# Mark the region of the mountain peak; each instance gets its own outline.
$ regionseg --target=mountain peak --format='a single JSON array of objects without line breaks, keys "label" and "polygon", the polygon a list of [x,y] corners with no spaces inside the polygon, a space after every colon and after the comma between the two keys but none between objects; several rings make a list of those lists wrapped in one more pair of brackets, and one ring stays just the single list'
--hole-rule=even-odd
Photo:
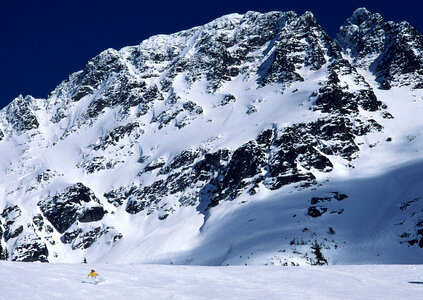
[{"label": "mountain peak", "polygon": [[306,11],[302,16],[302,17],[307,18],[315,18],[314,14],[310,11]]},{"label": "mountain peak", "polygon": [[423,37],[407,22],[396,23],[392,21],[387,21],[378,13],[373,14],[364,8],[358,8],[351,17],[347,19],[340,29],[337,35],[336,40],[344,50],[353,60],[354,65],[365,68],[374,74],[382,89],[388,89],[392,86],[413,85],[417,87],[422,79],[420,72],[422,66],[423,46]]},{"label": "mountain peak", "polygon": [[365,21],[372,15],[370,11],[363,7],[359,8],[357,8],[353,13],[351,17],[346,20],[352,24],[359,25],[363,23]]}]

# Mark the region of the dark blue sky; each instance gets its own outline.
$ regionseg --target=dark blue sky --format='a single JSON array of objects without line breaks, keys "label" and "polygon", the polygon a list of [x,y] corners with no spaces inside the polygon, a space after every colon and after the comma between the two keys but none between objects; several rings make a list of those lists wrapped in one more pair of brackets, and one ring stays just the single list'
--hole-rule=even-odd
[{"label": "dark blue sky", "polygon": [[50,91],[70,74],[83,68],[86,62],[103,50],[111,47],[117,49],[130,45],[135,45],[152,35],[171,33],[206,23],[222,15],[235,12],[244,13],[249,10],[264,12],[274,10],[286,11],[293,10],[300,14],[308,10],[312,11],[325,30],[333,37],[336,33],[338,28],[357,7],[366,7],[373,12],[379,12],[388,20],[398,21],[407,20],[422,33],[423,29],[423,4],[418,0],[386,1],[351,1],[305,0],[275,1],[257,0],[253,1],[223,0],[182,1],[88,0],[2,0],[0,4],[0,35],[1,41],[0,54],[1,60],[0,83],[0,108],[8,104],[19,94],[46,97]]}]

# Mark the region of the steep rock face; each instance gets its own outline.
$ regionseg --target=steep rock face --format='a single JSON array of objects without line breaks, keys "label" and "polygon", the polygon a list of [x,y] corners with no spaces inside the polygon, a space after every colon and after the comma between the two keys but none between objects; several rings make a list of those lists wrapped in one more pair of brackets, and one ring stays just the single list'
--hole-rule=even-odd
[{"label": "steep rock face", "polygon": [[67,230],[61,238],[61,242],[71,245],[72,250],[81,250],[86,249],[93,245],[95,242],[100,243],[104,243],[109,246],[112,245],[121,239],[124,236],[116,230],[113,226],[109,226],[97,224],[98,225],[92,225],[88,224],[88,226],[74,226]]},{"label": "steep rock face", "polygon": [[21,225],[16,224],[15,220],[20,217],[22,212],[21,211],[19,207],[15,205],[16,206],[10,206],[5,208],[2,213],[2,217],[4,218],[5,222],[4,227],[5,231],[4,234],[4,238],[6,242],[11,238],[14,238],[20,235],[23,231],[23,226]]},{"label": "steep rock face", "polygon": [[415,88],[422,88],[423,76],[422,72],[423,62],[423,38],[408,22],[395,23],[391,21],[387,21],[379,14],[373,14],[364,8],[361,8],[356,10],[352,16],[341,27],[336,39],[342,47],[350,54],[355,64],[359,66],[368,68],[376,77],[382,88],[388,89],[392,86],[397,86],[410,85]]},{"label": "steep rock face", "polygon": [[[30,102],[34,99],[30,96],[26,97],[19,96],[10,103],[5,109],[6,120],[9,122],[16,131],[17,134],[20,134],[24,132],[32,129],[36,129],[39,127],[39,123],[31,108]],[[4,135],[2,131],[0,134],[0,138],[3,138]]]},{"label": "steep rock face", "polygon": [[259,81],[262,85],[272,83],[282,83],[284,84],[295,81],[302,81],[305,79],[295,71],[301,65],[308,67],[312,70],[319,70],[327,61],[327,57],[340,58],[339,50],[336,45],[327,35],[322,29],[312,14],[308,12],[300,17],[295,19],[295,22],[291,22],[286,26],[281,29],[281,33],[273,42],[274,46],[267,59],[259,68],[259,72],[260,76]]},{"label": "steep rock face", "polygon": [[11,251],[7,251],[7,248],[1,250],[1,256],[5,259],[9,258],[14,261],[27,261],[31,262],[33,261],[48,262],[48,257],[49,253],[45,242],[39,237],[32,223],[26,223],[22,215],[22,210],[16,205],[8,205],[3,211],[1,215],[4,220],[3,228],[5,230],[3,235],[4,241],[9,244],[13,244],[14,246]]},{"label": "steep rock face", "polygon": [[11,256],[12,261],[32,262],[36,261],[43,262],[48,262],[48,258],[49,254],[46,244],[42,242],[41,238],[36,235],[22,235],[17,240],[17,245],[14,250]]},{"label": "steep rock face", "polygon": [[[85,249],[91,246],[95,242],[104,241],[107,245],[111,245],[122,238],[122,234],[117,231],[113,226],[108,226],[100,222],[104,217],[107,212],[92,191],[81,183],[77,183],[74,185],[70,186],[52,197],[49,197],[39,202],[38,204],[44,216],[62,236],[60,242],[66,244],[70,244],[73,250],[80,249]],[[39,220],[33,220],[37,226],[43,226],[42,216]]]},{"label": "steep rock face", "polygon": [[76,183],[76,184],[67,188],[62,192],[54,196],[43,200],[38,204],[43,214],[55,228],[60,233],[62,233],[68,229],[75,221],[86,222],[98,221],[102,219],[106,212],[93,192],[81,183]]}]

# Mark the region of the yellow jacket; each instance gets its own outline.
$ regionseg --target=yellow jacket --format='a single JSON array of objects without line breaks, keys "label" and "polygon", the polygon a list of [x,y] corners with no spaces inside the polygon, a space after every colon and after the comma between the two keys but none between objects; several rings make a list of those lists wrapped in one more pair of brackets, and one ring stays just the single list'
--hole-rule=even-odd
[{"label": "yellow jacket", "polygon": [[94,272],[92,272],[88,274],[88,276],[93,277],[99,276],[98,275],[98,273]]}]

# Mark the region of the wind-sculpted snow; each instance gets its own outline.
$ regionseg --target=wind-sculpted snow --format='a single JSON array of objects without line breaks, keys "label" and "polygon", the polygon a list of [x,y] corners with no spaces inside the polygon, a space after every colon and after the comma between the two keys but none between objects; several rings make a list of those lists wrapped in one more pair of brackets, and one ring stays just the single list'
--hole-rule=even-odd
[{"label": "wind-sculpted snow", "polygon": [[[309,11],[300,16],[293,12],[246,13],[224,16],[205,25],[169,35],[153,36],[137,46],[106,50],[88,62],[83,70],[72,74],[45,99],[19,96],[0,112],[0,209],[0,258],[21,261],[80,262],[84,260],[110,262],[152,262],[186,264],[276,264],[287,265],[378,261],[377,249],[370,243],[353,253],[349,245],[363,232],[346,234],[356,222],[375,230],[377,222],[362,220],[359,213],[350,214],[356,208],[394,211],[394,219],[409,218],[394,225],[381,218],[378,222],[396,230],[394,236],[371,236],[400,247],[399,253],[413,253],[406,262],[422,261],[413,256],[422,246],[420,193],[410,193],[406,199],[397,196],[378,197],[373,189],[362,195],[344,182],[345,178],[371,177],[412,160],[419,162],[421,141],[419,114],[423,112],[423,94],[416,88],[422,67],[418,61],[421,36],[405,23],[387,22],[379,15],[360,8],[341,28],[338,38],[340,45],[327,35]],[[380,261],[399,261],[397,256],[381,256]],[[392,87],[389,91],[379,87],[386,79]],[[374,180],[374,189],[381,190],[382,181]],[[412,44],[415,58],[406,49]]]}]

